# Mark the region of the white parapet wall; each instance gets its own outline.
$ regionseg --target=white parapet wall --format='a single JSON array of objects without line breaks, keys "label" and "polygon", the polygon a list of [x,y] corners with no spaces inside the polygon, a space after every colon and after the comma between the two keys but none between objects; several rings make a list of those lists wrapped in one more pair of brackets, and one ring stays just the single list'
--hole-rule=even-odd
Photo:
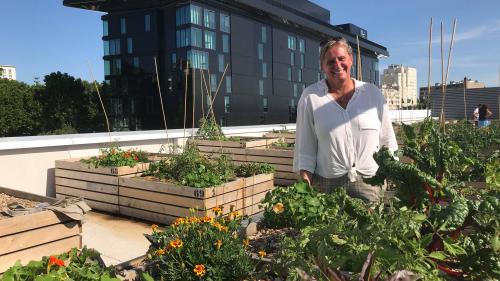
[{"label": "white parapet wall", "polygon": [[[99,149],[107,146],[112,141],[124,149],[137,148],[149,152],[156,153],[169,148],[164,145],[183,145],[185,141],[196,130],[188,129],[168,130],[168,134],[163,130],[145,131],[102,133],[78,134],[47,136],[39,136],[0,138],[0,186],[46,196],[54,197],[55,193],[54,172],[55,160],[93,156],[98,155]],[[284,124],[282,125],[272,125],[229,127],[222,129],[227,136],[261,136],[268,131],[286,129],[295,130],[295,124]]]}]

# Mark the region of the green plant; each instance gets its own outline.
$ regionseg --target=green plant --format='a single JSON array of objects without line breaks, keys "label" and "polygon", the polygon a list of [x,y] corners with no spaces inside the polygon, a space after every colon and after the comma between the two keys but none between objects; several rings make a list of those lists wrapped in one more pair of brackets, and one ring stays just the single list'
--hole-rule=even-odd
[{"label": "green plant", "polygon": [[485,174],[486,182],[487,184],[489,189],[493,190],[500,191],[500,152],[498,151],[492,155],[487,162],[485,166]]},{"label": "green plant", "polygon": [[152,265],[149,273],[158,280],[243,280],[252,276],[255,270],[250,255],[246,249],[246,242],[240,238],[237,234],[242,218],[238,213],[232,212],[227,216],[221,216],[223,210],[218,206],[212,210],[216,216],[178,218],[171,226],[166,227],[164,231],[157,231],[157,226],[153,226],[153,233],[146,236],[151,243],[147,256]]},{"label": "green plant", "polygon": [[29,281],[33,280],[40,281],[65,280],[94,281],[119,281],[111,270],[101,265],[98,260],[100,254],[96,251],[85,247],[81,250],[74,248],[68,252],[57,256],[43,257],[41,261],[30,261],[26,266],[22,266],[19,262],[4,273],[1,280],[4,281]]},{"label": "green plant", "polygon": [[235,172],[238,177],[248,177],[253,176],[259,174],[266,174],[273,173],[274,169],[272,165],[265,163],[246,163],[241,165],[240,165],[235,168]]},{"label": "green plant", "polygon": [[113,144],[108,147],[100,150],[100,155],[91,157],[88,159],[81,159],[80,162],[88,164],[96,167],[116,167],[125,166],[134,167],[136,164],[141,163],[149,162],[146,152],[134,150],[130,149],[125,151],[119,147],[115,144]]},{"label": "green plant", "polygon": [[213,119],[209,119],[201,118],[199,121],[199,129],[197,130],[196,137],[200,139],[209,140],[225,140],[226,138],[222,131],[220,127]]}]

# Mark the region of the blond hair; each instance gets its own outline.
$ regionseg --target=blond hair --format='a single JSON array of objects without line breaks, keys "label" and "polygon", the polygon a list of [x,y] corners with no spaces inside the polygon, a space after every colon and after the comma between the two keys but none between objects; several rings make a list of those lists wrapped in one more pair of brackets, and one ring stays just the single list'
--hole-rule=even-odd
[{"label": "blond hair", "polygon": [[353,49],[345,38],[340,37],[338,38],[333,38],[329,40],[325,43],[323,45],[321,48],[320,55],[320,62],[322,66],[323,64],[326,54],[331,48],[338,46],[343,47],[352,58],[353,53]]}]

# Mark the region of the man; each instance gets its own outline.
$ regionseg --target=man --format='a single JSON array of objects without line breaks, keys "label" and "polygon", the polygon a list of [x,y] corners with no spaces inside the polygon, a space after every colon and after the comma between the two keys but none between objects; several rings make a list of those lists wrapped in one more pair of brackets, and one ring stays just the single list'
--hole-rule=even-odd
[{"label": "man", "polygon": [[479,114],[479,110],[481,106],[481,104],[478,104],[476,108],[474,109],[473,114],[473,118],[475,126],[476,127],[478,127]]},{"label": "man", "polygon": [[320,55],[321,66],[327,78],[312,85],[304,90],[298,104],[294,161],[294,171],[299,172],[300,176],[316,189],[322,192],[330,192],[335,188],[340,186],[344,187],[350,196],[357,197],[367,201],[378,201],[383,195],[382,188],[365,184],[362,178],[374,176],[378,168],[372,154],[383,146],[387,146],[391,151],[397,150],[397,143],[390,119],[388,108],[381,92],[376,86],[356,80],[351,78],[350,73],[353,61],[352,56],[352,49],[344,38],[329,40],[322,48]]}]

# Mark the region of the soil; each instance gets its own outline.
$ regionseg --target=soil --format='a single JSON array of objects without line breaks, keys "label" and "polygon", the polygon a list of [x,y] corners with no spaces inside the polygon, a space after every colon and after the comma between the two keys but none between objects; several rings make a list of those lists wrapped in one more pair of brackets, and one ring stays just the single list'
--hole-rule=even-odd
[{"label": "soil", "polygon": [[0,193],[0,219],[11,218],[3,212],[7,209],[7,205],[10,203],[15,202],[20,205],[26,208],[32,208],[36,206],[39,202],[23,199],[22,199],[8,195],[4,193]]},{"label": "soil", "polygon": [[253,253],[257,253],[263,249],[266,253],[266,258],[272,258],[278,254],[279,244],[282,236],[295,237],[299,235],[298,231],[292,228],[283,228],[281,229],[261,229],[255,234],[248,237],[249,241],[250,251]]}]

